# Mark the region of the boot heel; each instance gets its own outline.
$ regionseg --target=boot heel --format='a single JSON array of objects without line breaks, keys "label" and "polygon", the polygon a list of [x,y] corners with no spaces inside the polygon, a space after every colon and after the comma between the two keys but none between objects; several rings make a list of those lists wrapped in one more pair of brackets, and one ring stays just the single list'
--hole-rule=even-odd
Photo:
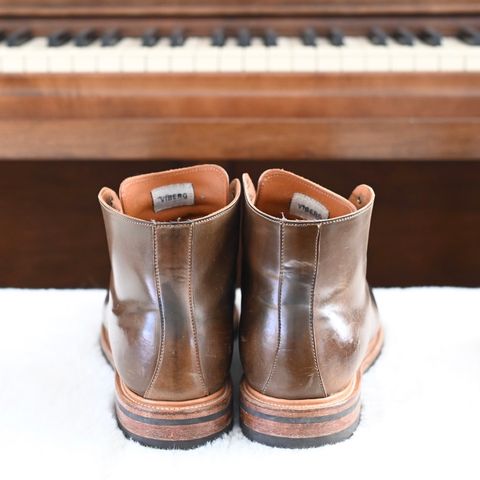
[{"label": "boot heel", "polygon": [[303,448],[314,447],[338,442],[349,438],[355,430],[360,420],[361,405],[360,396],[360,386],[363,373],[371,367],[380,354],[383,344],[384,336],[383,329],[380,328],[370,343],[368,351],[355,377],[345,389],[325,398],[297,400],[284,399],[267,396],[255,390],[243,378],[240,388],[240,423],[244,434],[252,440],[266,445],[287,448]]},{"label": "boot heel", "polygon": [[115,382],[116,390],[116,403],[115,408],[118,424],[126,436],[144,445],[160,448],[170,448],[187,449],[196,447],[208,442],[220,436],[232,427],[232,391],[230,382],[226,383],[220,390],[206,397],[185,401],[157,401],[145,399],[137,395],[126,387],[117,374]]},{"label": "boot heel", "polygon": [[326,398],[299,400],[282,399],[266,396],[255,390],[243,379],[240,389],[240,421],[243,432],[249,439],[270,446],[289,448],[308,448],[337,442],[350,438],[359,423],[361,406],[359,387],[360,381],[358,379],[343,391]]}]

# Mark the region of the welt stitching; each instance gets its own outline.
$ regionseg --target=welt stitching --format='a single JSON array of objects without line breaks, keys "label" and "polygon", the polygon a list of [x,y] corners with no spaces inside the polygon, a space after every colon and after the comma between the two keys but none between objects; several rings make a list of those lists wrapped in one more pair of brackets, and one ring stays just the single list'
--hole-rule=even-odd
[{"label": "welt stitching", "polygon": [[320,371],[317,351],[316,344],[316,340],[314,324],[314,305],[315,289],[318,272],[318,265],[320,253],[321,235],[321,226],[318,224],[316,234],[315,243],[314,266],[314,271],[312,279],[310,298],[310,305],[309,322],[312,351],[316,370],[324,396],[327,396],[325,385]]},{"label": "welt stitching", "polygon": [[158,379],[162,363],[163,363],[165,339],[165,322],[163,308],[161,298],[160,278],[157,252],[158,248],[158,243],[156,227],[152,225],[152,241],[154,265],[155,285],[156,285],[157,299],[159,312],[161,333],[160,344],[157,356],[155,370],[149,385],[145,393],[145,396],[149,395],[154,385]]},{"label": "welt stitching", "polygon": [[[186,407],[168,407],[160,406],[162,407],[154,406],[149,406],[134,399],[129,398],[127,403],[132,403],[139,406],[143,409],[150,412],[165,411],[180,411],[180,410],[184,411]],[[195,406],[196,409],[200,409],[221,403],[227,395],[225,394],[218,399],[211,400],[203,403],[197,404]]]},{"label": "welt stitching", "polygon": [[283,223],[281,223],[280,228],[280,264],[279,266],[280,270],[278,292],[278,327],[277,342],[275,354],[273,363],[268,377],[261,392],[265,394],[274,372],[276,368],[281,343],[282,321],[282,292],[283,286],[284,266],[283,268],[284,260],[284,229],[285,227]]},{"label": "welt stitching", "polygon": [[196,364],[198,372],[200,376],[203,387],[207,396],[209,392],[206,384],[202,367],[201,365],[199,349],[197,331],[194,315],[193,291],[192,286],[193,262],[193,224],[191,224],[189,228],[188,251],[188,287],[189,309],[189,313],[193,336],[195,349]]}]

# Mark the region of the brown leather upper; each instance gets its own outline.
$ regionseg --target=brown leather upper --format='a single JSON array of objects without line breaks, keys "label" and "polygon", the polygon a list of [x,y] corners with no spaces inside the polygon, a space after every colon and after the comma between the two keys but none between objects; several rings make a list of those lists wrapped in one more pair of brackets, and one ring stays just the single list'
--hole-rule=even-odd
[{"label": "brown leather upper", "polygon": [[[232,327],[238,232],[240,181],[234,180],[230,185],[226,171],[215,165],[197,166],[127,178],[120,186],[119,196],[109,188],[103,188],[99,194],[106,230],[111,266],[111,282],[105,310],[105,323],[116,369],[124,383],[134,392],[148,399],[178,401],[198,398],[212,393],[222,387],[229,373],[232,348]],[[176,206],[155,212],[151,192],[158,187],[186,183],[192,183],[195,204]]]},{"label": "brown leather upper", "polygon": [[[240,329],[240,351],[246,379],[253,388],[269,396],[288,399],[301,399],[326,397],[345,388],[354,376],[366,353],[369,343],[379,328],[379,320],[375,301],[366,280],[366,258],[370,221],[374,198],[374,191],[366,185],[357,186],[348,200],[303,178],[286,171],[274,169],[263,173],[259,180],[257,193],[248,175],[242,176],[246,200],[243,227],[242,307]],[[303,219],[293,214],[291,207],[292,198],[295,193],[305,195],[320,203],[328,213],[328,219]]]}]

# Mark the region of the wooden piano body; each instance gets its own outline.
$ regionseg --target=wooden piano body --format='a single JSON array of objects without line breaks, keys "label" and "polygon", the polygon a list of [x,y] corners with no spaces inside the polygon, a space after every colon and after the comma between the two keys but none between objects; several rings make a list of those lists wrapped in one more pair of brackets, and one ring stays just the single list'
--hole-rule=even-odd
[{"label": "wooden piano body", "polygon": [[[235,177],[248,170],[256,177],[265,169],[274,166],[294,170],[347,196],[357,183],[370,183],[378,192],[369,252],[369,276],[373,285],[406,285],[433,284],[480,285],[480,46],[471,50],[472,68],[439,69],[423,68],[421,57],[412,71],[350,69],[274,71],[258,67],[252,71],[116,71],[17,71],[0,73],[0,285],[30,287],[104,286],[109,275],[103,226],[95,197],[102,185],[116,187],[124,176],[200,162],[218,162]],[[182,28],[186,37],[206,37],[221,27],[229,37],[246,28],[254,38],[269,28],[281,36],[296,38],[304,28],[314,28],[322,46],[331,29],[340,29],[347,37],[366,38],[372,26],[391,34],[400,27],[419,35],[426,27],[453,39],[462,28],[480,30],[480,1],[346,0],[313,1],[273,0],[152,1],[116,0],[31,0],[27,2],[0,1],[0,29],[8,35],[19,29],[28,29],[34,38],[47,36],[62,28],[74,33],[89,28],[102,32],[117,27],[124,37],[137,38],[148,29],[157,28],[163,36]],[[16,55],[17,50],[3,47],[8,55]]]}]

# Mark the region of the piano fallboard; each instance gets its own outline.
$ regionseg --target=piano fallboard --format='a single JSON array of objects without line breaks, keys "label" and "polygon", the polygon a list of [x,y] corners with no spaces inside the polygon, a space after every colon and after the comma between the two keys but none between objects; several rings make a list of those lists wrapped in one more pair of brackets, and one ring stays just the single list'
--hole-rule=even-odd
[{"label": "piano fallboard", "polygon": [[480,158],[480,74],[377,74],[352,73],[348,74],[225,74],[221,76],[212,74],[126,75],[106,74],[84,75],[11,75],[0,77],[0,157],[4,159],[87,159],[98,160],[147,159],[236,160],[254,158],[260,160],[317,160],[321,159],[338,160],[440,160],[457,159],[474,160]]}]

